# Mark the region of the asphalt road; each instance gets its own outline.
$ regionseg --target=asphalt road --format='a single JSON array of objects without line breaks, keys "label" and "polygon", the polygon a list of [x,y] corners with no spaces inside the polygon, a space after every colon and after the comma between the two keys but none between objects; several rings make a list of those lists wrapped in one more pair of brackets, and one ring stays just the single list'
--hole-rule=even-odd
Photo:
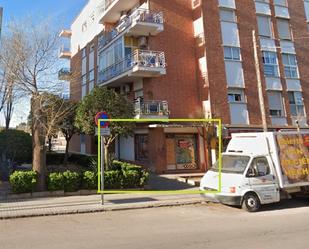
[{"label": "asphalt road", "polygon": [[67,248],[82,249],[87,248],[91,249],[114,248],[120,249],[124,248],[135,249],[141,248],[146,249],[175,249],[192,248],[196,249],[215,248],[225,249],[260,248],[300,249],[309,248],[309,200],[296,200],[266,207],[259,213],[248,213],[240,209],[223,206],[218,204],[164,208],[138,210],[63,216],[30,218],[0,221],[0,249],[48,249],[55,248],[60,249]]}]

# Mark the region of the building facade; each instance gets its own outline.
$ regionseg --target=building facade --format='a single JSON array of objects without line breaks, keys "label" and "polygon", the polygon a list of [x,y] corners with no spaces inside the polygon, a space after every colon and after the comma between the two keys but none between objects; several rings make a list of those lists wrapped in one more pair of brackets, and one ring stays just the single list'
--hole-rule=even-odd
[{"label": "building facade", "polygon": [[[134,102],[137,118],[221,118],[224,126],[223,134],[227,139],[231,132],[262,131],[264,118],[269,130],[307,128],[308,121],[306,111],[309,107],[309,73],[308,68],[309,36],[308,32],[309,12],[309,1],[304,0],[113,0],[90,0],[73,23],[70,30],[63,30],[60,36],[70,39],[70,49],[62,48],[60,56],[71,60],[70,74],[74,76],[70,83],[71,97],[80,100],[92,90],[94,86],[105,86],[113,88]],[[123,160],[143,162],[147,167],[158,172],[199,172],[207,169],[215,152],[216,143],[212,140],[205,142],[206,135],[197,128],[173,125],[167,126],[146,123],[137,128],[135,134],[132,138],[119,138],[115,145],[116,156]],[[70,150],[83,153],[95,153],[95,138],[82,135],[74,137]],[[206,131],[215,133],[212,129]]]}]

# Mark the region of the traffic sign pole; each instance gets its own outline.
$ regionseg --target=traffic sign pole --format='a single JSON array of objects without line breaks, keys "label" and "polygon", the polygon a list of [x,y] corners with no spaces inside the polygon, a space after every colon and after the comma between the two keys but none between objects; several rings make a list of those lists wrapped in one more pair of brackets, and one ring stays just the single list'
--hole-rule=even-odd
[{"label": "traffic sign pole", "polygon": [[105,169],[104,164],[104,157],[105,159],[104,152],[104,138],[105,137],[101,136],[101,201],[103,206],[104,204],[104,167]]}]

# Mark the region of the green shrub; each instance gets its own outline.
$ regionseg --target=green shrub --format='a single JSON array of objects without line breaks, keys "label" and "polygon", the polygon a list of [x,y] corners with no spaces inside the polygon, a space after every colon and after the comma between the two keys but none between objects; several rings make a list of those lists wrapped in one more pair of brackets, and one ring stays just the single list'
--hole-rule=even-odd
[{"label": "green shrub", "polygon": [[118,170],[118,171],[122,170],[122,167],[124,163],[116,160],[115,160],[111,163],[110,170]]},{"label": "green shrub", "polygon": [[123,171],[123,176],[122,187],[125,188],[133,188],[140,187],[140,175],[137,171],[133,170],[126,170],[128,171]]},{"label": "green shrub", "polygon": [[149,179],[149,173],[147,171],[143,170],[142,173],[142,175],[140,177],[140,185],[138,186],[143,187],[147,184],[147,183]]},{"label": "green shrub", "polygon": [[33,192],[37,184],[37,173],[34,171],[16,171],[11,175],[10,176],[10,182],[12,189],[14,193],[28,193]]},{"label": "green shrub", "polygon": [[112,171],[108,171],[104,172],[104,187],[107,189],[120,189],[122,186],[122,180],[123,176],[121,172],[122,171],[118,171],[114,170]]},{"label": "green shrub", "polygon": [[[97,157],[96,156],[92,156],[79,154],[70,154],[68,158],[68,161],[69,163],[79,165],[85,168],[90,168],[93,160],[96,160]],[[48,152],[46,156],[47,165],[62,165],[64,161],[65,154],[64,153],[60,153]]]},{"label": "green shrub", "polygon": [[85,171],[82,176],[82,188],[85,189],[97,189],[97,174],[95,172],[91,171]]},{"label": "green shrub", "polygon": [[53,191],[64,190],[64,177],[62,173],[51,173],[48,175],[47,182],[47,187],[49,191]]},{"label": "green shrub", "polygon": [[79,190],[81,181],[80,175],[76,172],[66,171],[63,173],[64,183],[64,191],[67,192],[73,192]]}]

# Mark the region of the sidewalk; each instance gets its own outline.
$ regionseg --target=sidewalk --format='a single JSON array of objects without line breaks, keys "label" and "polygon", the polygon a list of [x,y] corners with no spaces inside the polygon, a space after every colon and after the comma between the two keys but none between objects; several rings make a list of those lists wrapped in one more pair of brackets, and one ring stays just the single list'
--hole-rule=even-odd
[{"label": "sidewalk", "polygon": [[26,199],[22,200],[12,200],[0,201],[0,219],[20,218],[27,217],[61,215],[69,214],[86,213],[111,211],[148,208],[157,207],[182,205],[197,204],[205,202],[205,199],[198,194],[190,195],[165,195],[125,194],[110,194],[104,196],[105,202],[103,207],[101,203],[101,195],[80,196],[49,198]]}]

